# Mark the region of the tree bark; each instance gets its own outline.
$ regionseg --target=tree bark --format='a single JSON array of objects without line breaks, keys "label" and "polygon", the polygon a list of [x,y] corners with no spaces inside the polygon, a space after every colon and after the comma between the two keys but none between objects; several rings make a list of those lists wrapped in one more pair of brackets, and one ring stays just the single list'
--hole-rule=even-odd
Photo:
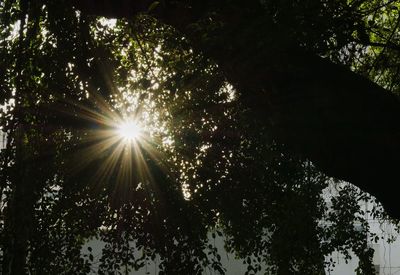
[{"label": "tree bark", "polygon": [[[150,11],[155,17],[183,32],[187,38],[193,42],[193,46],[215,61],[223,71],[230,82],[237,88],[242,102],[254,111],[255,118],[262,119],[270,126],[276,138],[287,144],[296,152],[310,159],[329,176],[350,182],[373,195],[381,202],[390,216],[394,218],[400,218],[400,209],[397,205],[398,167],[400,163],[400,103],[399,98],[369,80],[358,75],[343,67],[304,50],[290,42],[290,38],[285,36],[286,30],[274,29],[274,25],[266,25],[257,12],[252,13],[228,7],[217,17],[224,25],[214,33],[208,32],[205,40],[203,33],[194,31],[187,27],[192,23],[196,23],[206,9],[207,3],[200,5],[185,6],[164,1],[163,6]],[[136,13],[148,11],[152,1],[143,0],[134,2],[125,0],[115,1],[81,1],[77,0],[73,3],[78,9],[91,14],[118,18],[131,17]]]}]

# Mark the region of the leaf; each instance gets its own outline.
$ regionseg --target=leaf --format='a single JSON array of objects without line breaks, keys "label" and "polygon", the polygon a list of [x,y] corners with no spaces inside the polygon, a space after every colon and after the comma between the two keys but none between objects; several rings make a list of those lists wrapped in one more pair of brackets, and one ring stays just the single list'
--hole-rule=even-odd
[{"label": "leaf", "polygon": [[159,6],[160,2],[159,1],[155,1],[151,4],[150,5],[148,9],[148,12],[152,12],[154,10]]}]

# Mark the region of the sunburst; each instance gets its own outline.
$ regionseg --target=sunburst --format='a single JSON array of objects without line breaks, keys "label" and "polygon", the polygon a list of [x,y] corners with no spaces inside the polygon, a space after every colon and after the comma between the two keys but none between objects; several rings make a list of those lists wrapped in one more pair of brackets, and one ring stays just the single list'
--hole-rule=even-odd
[{"label": "sunburst", "polygon": [[156,163],[162,171],[166,172],[166,168],[159,148],[163,146],[163,142],[157,143],[157,134],[154,129],[161,131],[156,117],[157,115],[157,110],[148,110],[149,106],[144,106],[134,102],[127,110],[120,106],[115,107],[106,100],[98,96],[95,100],[97,106],[97,110],[79,105],[79,111],[76,115],[94,125],[91,129],[86,129],[79,133],[80,139],[80,149],[75,152],[75,157],[72,162],[73,173],[79,173],[83,171],[85,176],[90,175],[87,179],[89,184],[96,187],[95,189],[100,190],[104,188],[104,184],[112,184],[114,190],[114,194],[119,197],[140,186],[144,187],[148,184],[153,184],[152,172],[149,166],[150,161],[153,168]]}]

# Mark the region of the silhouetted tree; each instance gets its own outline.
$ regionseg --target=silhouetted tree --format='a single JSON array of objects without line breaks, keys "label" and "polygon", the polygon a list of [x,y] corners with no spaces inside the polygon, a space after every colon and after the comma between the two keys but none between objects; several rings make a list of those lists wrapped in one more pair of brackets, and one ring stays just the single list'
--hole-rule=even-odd
[{"label": "silhouetted tree", "polygon": [[[353,1],[349,4],[336,1],[95,1],[4,1],[1,5],[1,100],[5,104],[0,117],[2,130],[7,134],[7,146],[1,150],[1,204],[2,274],[87,274],[94,262],[92,250],[83,251],[84,245],[93,237],[105,242],[98,273],[119,272],[125,268],[135,270],[159,256],[161,273],[168,274],[197,274],[208,268],[223,273],[219,255],[208,236],[225,233],[227,249],[245,258],[249,274],[257,273],[263,264],[275,274],[322,274],[329,264],[326,259],[335,249],[346,254],[351,250],[360,258],[359,269],[365,274],[372,274],[372,249],[367,246],[368,225],[358,202],[374,199],[348,184],[332,196],[329,210],[323,195],[332,176],[349,181],[378,198],[392,217],[398,217],[395,187],[399,157],[399,69],[398,3],[376,1]],[[147,124],[145,138],[131,146],[113,141],[117,121],[126,116],[133,116]],[[361,232],[355,229],[355,222],[363,224]],[[98,16],[106,16],[119,20],[108,21]],[[378,208],[372,215],[384,215]]]}]

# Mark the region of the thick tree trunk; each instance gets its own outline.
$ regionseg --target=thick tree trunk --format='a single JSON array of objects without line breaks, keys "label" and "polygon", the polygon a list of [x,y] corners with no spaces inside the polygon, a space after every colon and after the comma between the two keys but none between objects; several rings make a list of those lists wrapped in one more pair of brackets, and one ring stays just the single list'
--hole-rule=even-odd
[{"label": "thick tree trunk", "polygon": [[246,86],[246,81],[256,72],[237,66],[238,74],[232,73],[232,82],[236,82],[242,93],[242,97],[255,112],[270,122],[274,133],[277,138],[290,146],[294,151],[309,158],[328,175],[350,182],[377,197],[391,216],[400,218],[400,209],[397,204],[396,193],[398,181],[398,167],[400,163],[400,103],[398,98],[372,82],[341,67],[315,56],[310,56],[300,52],[293,51],[288,54],[286,62],[292,69],[272,72],[264,71],[264,76],[273,75],[269,83],[261,78],[251,80],[251,86]]},{"label": "thick tree trunk", "polygon": [[[341,66],[309,53],[290,43],[285,35],[286,30],[275,29],[273,25],[267,25],[259,14],[228,7],[217,17],[224,25],[214,33],[208,32],[205,39],[202,34],[189,29],[188,25],[197,21],[203,11],[203,6],[184,8],[177,5],[167,5],[168,1],[162,7],[151,10],[155,16],[183,32],[193,43],[194,47],[215,60],[231,83],[235,85],[244,104],[251,108],[258,119],[263,119],[271,128],[276,137],[290,146],[298,153],[309,158],[328,175],[350,182],[377,197],[391,216],[400,219],[400,208],[397,204],[398,167],[400,163],[400,103],[399,98],[365,78],[360,76]],[[116,1],[81,1],[75,0],[76,7],[91,14],[113,17],[132,17],[135,13],[147,11],[153,1],[142,0],[133,2],[124,0]]]},{"label": "thick tree trunk", "polygon": [[256,16],[240,18],[240,14],[233,16],[231,12],[226,18],[227,25],[224,30],[224,35],[219,34],[217,40],[212,41],[212,45],[205,43],[201,46],[205,54],[213,58],[225,73],[230,82],[236,86],[243,102],[254,111],[255,119],[262,119],[270,125],[275,137],[288,145],[296,152],[310,159],[328,175],[350,182],[373,195],[382,203],[391,217],[400,218],[400,208],[397,203],[398,170],[400,162],[400,103],[399,98],[367,79],[341,66],[291,45],[282,35],[286,30],[267,30],[267,34],[259,30],[263,28]]}]

